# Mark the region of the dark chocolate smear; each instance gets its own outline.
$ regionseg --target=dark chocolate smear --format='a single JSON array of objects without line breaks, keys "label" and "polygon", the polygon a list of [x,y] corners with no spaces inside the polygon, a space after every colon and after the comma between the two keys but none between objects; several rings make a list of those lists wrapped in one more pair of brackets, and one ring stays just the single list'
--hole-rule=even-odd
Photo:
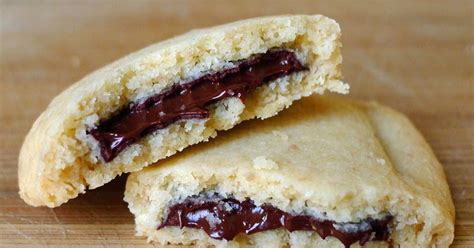
[{"label": "dark chocolate smear", "polygon": [[[329,220],[323,220],[307,215],[296,215],[287,213],[269,204],[257,206],[249,199],[241,202],[233,198],[222,198],[204,199],[197,197],[189,197],[180,203],[170,206],[168,215],[158,228],[159,229],[169,226],[187,227],[200,229],[205,231],[211,238],[231,240],[240,233],[251,234],[263,231],[281,228],[285,228],[289,231],[315,231],[324,239],[329,236],[339,239],[344,245],[347,248],[352,244],[358,241],[361,246],[371,240],[386,241],[390,238],[389,225],[392,221],[392,217],[388,216],[382,219],[376,219],[368,218],[359,222],[351,223],[339,223]],[[342,225],[350,225],[356,230],[345,231],[341,228],[335,228]]]},{"label": "dark chocolate smear", "polygon": [[158,129],[164,128],[177,120],[186,119],[202,119],[207,118],[209,114],[206,106],[229,97],[238,97],[242,100],[254,89],[266,82],[298,71],[307,70],[298,60],[293,52],[286,50],[271,50],[266,53],[254,56],[246,60],[238,62],[237,66],[217,72],[205,75],[188,83],[175,86],[163,93],[150,97],[142,103],[130,106],[109,119],[104,121],[88,132],[99,142],[102,157],[105,162],[111,161],[127,146],[136,142],[142,137]]}]

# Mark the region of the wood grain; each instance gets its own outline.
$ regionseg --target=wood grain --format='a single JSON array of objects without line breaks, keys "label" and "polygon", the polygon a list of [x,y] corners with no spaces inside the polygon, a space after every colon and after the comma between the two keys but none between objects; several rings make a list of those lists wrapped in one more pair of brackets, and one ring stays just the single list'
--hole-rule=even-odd
[{"label": "wood grain", "polygon": [[474,122],[473,56],[474,52],[473,1],[256,1],[252,0],[238,1],[0,1],[0,64],[1,68],[0,81],[0,247],[61,247],[65,246],[118,247],[154,246],[133,235],[133,219],[122,199],[124,183],[123,177],[97,190],[92,191],[58,208],[53,209],[29,207],[19,199],[17,192],[17,157],[22,140],[34,120],[56,94],[94,69],[144,46],[194,28],[203,27],[254,16],[293,13],[321,13],[337,19],[343,30],[344,75],[351,86],[351,97],[377,101],[391,106],[407,114],[414,122],[432,146],[445,169],[456,207],[456,235],[453,247],[474,247],[474,155],[473,150]]}]

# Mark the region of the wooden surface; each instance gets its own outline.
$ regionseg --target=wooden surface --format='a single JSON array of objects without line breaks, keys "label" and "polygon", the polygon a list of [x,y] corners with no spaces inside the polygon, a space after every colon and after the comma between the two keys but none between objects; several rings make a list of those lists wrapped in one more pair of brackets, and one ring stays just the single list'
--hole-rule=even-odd
[{"label": "wooden surface", "polygon": [[474,52],[473,1],[294,1],[138,1],[60,1],[32,1],[1,1],[0,73],[0,246],[12,247],[84,245],[102,247],[107,246],[151,246],[142,239],[133,235],[133,219],[122,199],[125,178],[121,178],[100,189],[92,191],[56,209],[28,207],[17,195],[17,157],[22,140],[34,120],[53,97],[72,83],[97,68],[141,47],[197,27],[203,27],[254,16],[289,13],[320,13],[335,18],[341,25],[343,32],[344,75],[351,86],[351,96],[355,98],[375,100],[393,107],[407,114],[425,136],[444,166],[456,207],[456,247],[474,247],[474,156],[473,152],[474,122],[473,56]]}]

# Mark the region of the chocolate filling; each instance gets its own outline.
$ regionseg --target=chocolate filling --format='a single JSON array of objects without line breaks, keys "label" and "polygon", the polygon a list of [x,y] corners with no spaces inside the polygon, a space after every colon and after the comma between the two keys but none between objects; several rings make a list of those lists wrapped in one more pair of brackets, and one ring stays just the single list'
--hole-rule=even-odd
[{"label": "chocolate filling", "polygon": [[286,50],[271,50],[266,53],[254,56],[248,59],[238,62],[236,66],[218,72],[205,75],[188,83],[175,86],[163,93],[150,97],[142,103],[130,106],[111,118],[102,122],[98,126],[88,132],[99,142],[102,158],[107,162],[112,160],[124,149],[129,145],[138,141],[138,139],[156,130],[161,129],[180,119],[203,119],[209,116],[206,106],[229,97],[238,97],[242,100],[254,89],[266,82],[298,71],[307,70],[298,60],[293,52]]},{"label": "chocolate filling", "polygon": [[315,231],[324,239],[328,236],[332,236],[338,239],[347,247],[358,241],[361,246],[372,240],[387,241],[390,235],[389,228],[392,218],[390,215],[382,219],[376,219],[368,218],[359,222],[340,223],[329,220],[323,220],[307,215],[298,215],[290,214],[268,204],[257,206],[249,199],[241,202],[233,198],[205,198],[195,196],[186,198],[183,202],[171,206],[167,217],[158,228],[159,229],[170,226],[197,228],[205,231],[211,238],[231,240],[240,233],[251,234],[263,231],[285,227],[288,231]]}]

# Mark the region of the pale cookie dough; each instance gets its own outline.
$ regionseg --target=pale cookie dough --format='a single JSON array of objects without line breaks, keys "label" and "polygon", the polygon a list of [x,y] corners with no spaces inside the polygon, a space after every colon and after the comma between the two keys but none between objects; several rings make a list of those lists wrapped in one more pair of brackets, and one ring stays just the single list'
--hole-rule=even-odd
[{"label": "pale cookie dough", "polygon": [[[205,141],[216,135],[216,130],[230,129],[243,120],[270,117],[290,105],[293,101],[314,93],[322,93],[326,90],[347,94],[349,86],[341,81],[340,65],[342,60],[340,52],[340,28],[334,20],[319,15],[309,16],[279,16],[250,19],[207,29],[197,30],[151,46],[123,58],[87,76],[57,96],[35,122],[24,142],[19,159],[19,185],[21,197],[30,205],[54,207],[66,202],[89,189],[97,188],[123,173],[137,171],[150,164],[173,154],[192,144]],[[211,115],[207,119],[182,120],[149,134],[129,146],[109,163],[101,159],[97,141],[90,135],[89,131],[131,103],[139,103],[151,96],[161,93],[178,84],[183,84],[206,74],[233,67],[236,62],[268,51],[273,48],[286,49],[295,53],[298,60],[309,69],[267,82],[252,92],[243,102],[236,97],[224,99],[208,107]]]},{"label": "pale cookie dough", "polygon": [[426,141],[405,116],[389,108],[374,103],[358,102],[336,98],[314,96],[299,101],[276,117],[262,121],[251,121],[243,124],[207,143],[192,147],[178,155],[162,161],[139,172],[131,173],[128,179],[124,198],[135,217],[137,234],[161,244],[189,244],[237,247],[253,246],[258,247],[279,247],[287,245],[294,247],[344,247],[340,241],[333,237],[321,238],[316,232],[308,231],[289,232],[282,228],[248,235],[242,234],[229,241],[210,238],[203,230],[187,227],[181,229],[177,226],[158,228],[167,217],[170,207],[191,196],[216,195],[235,198],[240,201],[251,199],[256,205],[269,204],[288,213],[309,215],[319,219],[345,223],[357,223],[367,218],[378,219],[388,215],[392,216],[389,241],[368,241],[366,247],[424,247],[448,247],[453,240],[454,222],[454,207],[443,170]]}]

